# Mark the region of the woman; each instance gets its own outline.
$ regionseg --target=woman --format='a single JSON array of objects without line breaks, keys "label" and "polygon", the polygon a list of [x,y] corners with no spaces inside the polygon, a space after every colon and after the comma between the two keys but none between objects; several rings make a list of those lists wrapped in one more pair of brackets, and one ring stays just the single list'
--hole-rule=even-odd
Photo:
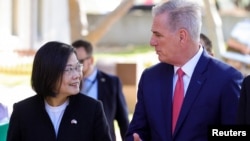
[{"label": "woman", "polygon": [[82,140],[91,141],[111,141],[108,125],[103,110],[102,104],[95,100],[79,93],[82,68],[83,66],[78,61],[74,49],[69,45],[58,42],[48,42],[39,49],[36,54],[34,59],[31,80],[32,89],[38,94],[14,104],[13,112],[11,116],[10,121],[7,138],[7,141],[84,141]]}]

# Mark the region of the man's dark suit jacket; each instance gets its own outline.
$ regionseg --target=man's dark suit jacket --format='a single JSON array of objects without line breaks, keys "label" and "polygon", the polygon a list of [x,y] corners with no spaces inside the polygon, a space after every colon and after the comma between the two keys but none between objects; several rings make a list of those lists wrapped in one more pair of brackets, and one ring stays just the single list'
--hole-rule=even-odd
[{"label": "man's dark suit jacket", "polygon": [[211,125],[232,124],[236,124],[236,116],[238,104],[238,99],[240,95],[240,87],[243,77],[241,73],[232,67],[211,57],[204,50],[194,69],[185,97],[177,124],[173,136],[171,131],[172,111],[173,78],[174,72],[174,66],[166,63],[159,63],[144,71],[141,77],[138,88],[136,108],[126,136],[126,141],[133,141],[133,133],[138,133],[143,141],[208,141],[208,126]]},{"label": "man's dark suit jacket", "polygon": [[7,137],[7,141],[111,141],[107,121],[104,114],[103,109],[101,102],[93,99],[81,94],[70,96],[69,104],[66,108],[60,124],[58,134],[56,138],[56,136],[54,128],[49,116],[45,109],[44,99],[37,95],[33,96],[15,104],[14,105],[13,112],[11,116]]},{"label": "man's dark suit jacket", "polygon": [[250,75],[249,75],[245,77],[242,84],[241,93],[239,104],[238,117],[238,124],[245,124],[250,125]]},{"label": "man's dark suit jacket", "polygon": [[99,70],[98,70],[97,74],[98,88],[98,99],[103,102],[104,111],[110,127],[111,136],[113,140],[114,141],[116,139],[114,127],[114,120],[116,120],[120,129],[120,134],[122,138],[124,138],[129,124],[128,114],[128,110],[126,102],[124,95],[122,91],[122,85],[119,78],[116,76],[107,74]]}]

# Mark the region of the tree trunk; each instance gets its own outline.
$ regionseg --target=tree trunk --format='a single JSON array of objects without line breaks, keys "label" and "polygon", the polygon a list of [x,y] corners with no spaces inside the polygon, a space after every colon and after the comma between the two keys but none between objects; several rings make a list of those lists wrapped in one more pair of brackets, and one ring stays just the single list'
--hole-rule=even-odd
[{"label": "tree trunk", "polygon": [[118,20],[124,15],[128,12],[129,9],[133,6],[134,2],[134,0],[123,0],[121,3],[115,10],[104,17],[102,21],[98,22],[98,24],[95,29],[94,28],[91,32],[90,30],[89,33],[85,38],[89,41],[95,46],[104,35],[114,23]]},{"label": "tree trunk", "polygon": [[77,39],[83,38],[82,37],[81,32],[82,24],[81,26],[80,15],[80,10],[79,5],[77,0],[68,0],[69,8],[69,12],[70,28],[71,38],[71,42]]},{"label": "tree trunk", "polygon": [[205,23],[204,23],[207,29],[208,29],[207,32],[209,38],[211,38],[211,40],[213,43],[213,48],[215,57],[219,59],[223,59],[222,58],[221,54],[226,51],[225,47],[224,38],[222,28],[222,21],[220,16],[216,8],[215,1],[216,0],[203,0],[203,1],[205,5],[205,17],[207,18],[204,18]]}]

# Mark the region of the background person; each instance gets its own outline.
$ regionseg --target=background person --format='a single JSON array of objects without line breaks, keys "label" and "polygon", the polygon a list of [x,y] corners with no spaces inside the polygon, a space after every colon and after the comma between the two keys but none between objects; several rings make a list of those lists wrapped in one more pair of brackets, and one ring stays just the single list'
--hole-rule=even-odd
[{"label": "background person", "polygon": [[91,43],[85,40],[77,40],[72,43],[72,46],[76,49],[78,61],[84,64],[83,73],[82,87],[81,91],[82,93],[94,98],[102,101],[104,107],[104,111],[106,115],[109,125],[112,138],[114,141],[116,140],[114,122],[116,120],[118,124],[120,131],[121,138],[124,139],[129,123],[128,114],[128,110],[124,95],[122,89],[122,85],[119,78],[116,76],[105,73],[97,69],[94,63],[93,51],[93,47]]},{"label": "background person", "polygon": [[3,124],[5,124],[9,122],[9,118],[8,107],[6,106],[0,102],[0,125]]},{"label": "background person", "polygon": [[208,141],[208,129],[209,125],[220,125],[235,124],[238,102],[238,98],[240,94],[240,85],[243,78],[242,74],[232,67],[210,56],[200,45],[200,34],[202,22],[200,6],[193,1],[175,0],[171,0],[161,3],[153,7],[152,11],[153,15],[153,21],[151,29],[152,33],[150,43],[154,48],[158,56],[160,63],[144,70],[139,81],[135,111],[126,136],[126,141],[140,140],[145,141]]},{"label": "background person", "polygon": [[200,42],[204,48],[204,50],[205,48],[207,52],[212,56],[214,56],[213,52],[212,48],[213,50],[212,46],[212,42],[211,41],[205,34],[201,33],[200,36]]},{"label": "background person", "polygon": [[7,141],[84,141],[82,140],[91,141],[111,141],[108,124],[107,123],[101,102],[95,100],[84,95],[79,94],[80,89],[79,89],[82,73],[82,65],[78,61],[74,51],[74,48],[69,45],[59,42],[49,42],[43,45],[37,52],[34,59],[31,77],[31,84],[33,89],[37,94],[14,104],[13,111],[10,120],[7,138]]}]

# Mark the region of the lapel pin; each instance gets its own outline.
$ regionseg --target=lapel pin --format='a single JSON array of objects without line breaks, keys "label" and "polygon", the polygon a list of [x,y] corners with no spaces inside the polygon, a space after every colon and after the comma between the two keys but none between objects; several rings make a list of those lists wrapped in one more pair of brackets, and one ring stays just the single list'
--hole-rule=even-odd
[{"label": "lapel pin", "polygon": [[101,78],[101,82],[105,82],[105,78]]},{"label": "lapel pin", "polygon": [[72,119],[71,122],[71,124],[77,124],[77,120],[76,119]]}]

